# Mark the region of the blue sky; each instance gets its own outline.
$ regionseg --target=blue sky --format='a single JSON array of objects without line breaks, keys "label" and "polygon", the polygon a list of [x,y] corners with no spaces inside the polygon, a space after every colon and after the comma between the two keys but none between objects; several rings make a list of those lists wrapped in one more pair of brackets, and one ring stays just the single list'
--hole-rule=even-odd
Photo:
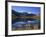
[{"label": "blue sky", "polygon": [[31,7],[19,6],[12,6],[12,9],[18,12],[23,13],[21,12],[26,12],[30,14],[31,13],[38,15],[39,15],[40,11],[40,7]]}]

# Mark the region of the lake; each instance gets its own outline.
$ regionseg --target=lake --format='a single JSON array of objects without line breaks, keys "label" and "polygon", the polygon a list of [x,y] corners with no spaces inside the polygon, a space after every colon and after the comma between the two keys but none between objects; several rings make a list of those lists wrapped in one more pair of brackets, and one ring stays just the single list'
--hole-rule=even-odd
[{"label": "lake", "polygon": [[40,20],[32,18],[17,18],[13,20],[12,21],[12,27],[16,28],[23,27],[23,25],[30,24],[35,25],[39,25],[40,24]]}]

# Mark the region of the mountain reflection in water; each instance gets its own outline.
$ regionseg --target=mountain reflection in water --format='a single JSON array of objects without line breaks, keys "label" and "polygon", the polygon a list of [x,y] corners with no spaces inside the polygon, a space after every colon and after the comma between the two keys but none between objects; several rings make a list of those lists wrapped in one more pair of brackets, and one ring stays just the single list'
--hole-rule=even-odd
[{"label": "mountain reflection in water", "polygon": [[22,20],[22,22],[33,21],[37,19],[29,18],[16,18],[15,21],[14,19],[12,23],[19,22],[21,22]]},{"label": "mountain reflection in water", "polygon": [[12,21],[12,26],[14,27],[18,27],[16,28],[20,27],[24,27],[22,25],[30,24],[35,25],[39,25],[40,21],[40,20],[32,18],[17,18]]}]

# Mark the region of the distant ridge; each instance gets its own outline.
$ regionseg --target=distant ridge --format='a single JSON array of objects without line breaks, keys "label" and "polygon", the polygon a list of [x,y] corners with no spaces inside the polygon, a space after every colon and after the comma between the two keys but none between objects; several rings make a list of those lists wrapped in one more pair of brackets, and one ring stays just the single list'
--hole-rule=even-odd
[{"label": "distant ridge", "polygon": [[12,14],[13,14],[17,16],[36,16],[36,15],[32,13],[31,14],[25,13],[27,12],[20,13],[16,11],[12,10]]}]

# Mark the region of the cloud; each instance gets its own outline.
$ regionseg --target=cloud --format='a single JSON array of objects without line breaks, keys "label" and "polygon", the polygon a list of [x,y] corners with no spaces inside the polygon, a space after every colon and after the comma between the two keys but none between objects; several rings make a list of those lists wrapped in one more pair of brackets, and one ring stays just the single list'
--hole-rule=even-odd
[{"label": "cloud", "polygon": [[33,12],[28,12],[26,13],[31,14]]}]

